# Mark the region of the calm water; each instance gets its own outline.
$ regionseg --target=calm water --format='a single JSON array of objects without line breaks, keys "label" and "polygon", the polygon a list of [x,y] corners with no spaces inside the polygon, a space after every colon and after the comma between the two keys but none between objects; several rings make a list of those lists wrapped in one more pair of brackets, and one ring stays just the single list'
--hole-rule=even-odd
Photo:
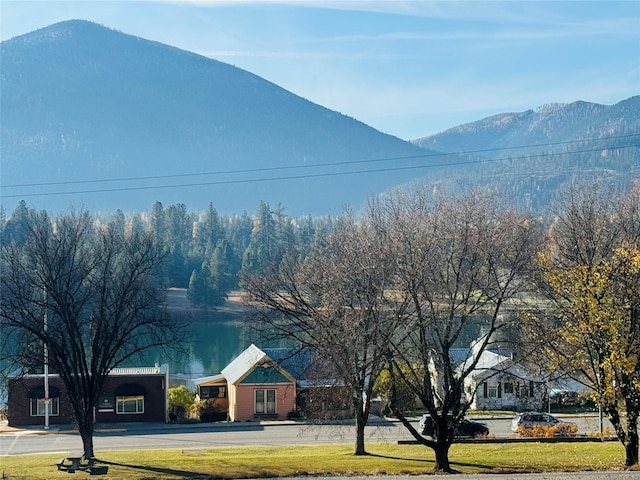
[{"label": "calm water", "polygon": [[181,351],[153,351],[141,358],[131,361],[139,366],[150,366],[156,364],[169,364],[170,374],[194,378],[219,374],[224,367],[253,342],[261,348],[260,342],[252,338],[251,329],[242,322],[226,319],[224,314],[210,312],[210,320],[198,319],[190,322],[188,327],[189,339]]},{"label": "calm water", "polygon": [[153,351],[144,356],[133,360],[126,366],[150,366],[156,363],[161,364],[168,363],[170,368],[170,374],[193,378],[219,374],[226,365],[252,343],[261,346],[248,325],[247,316],[238,302],[230,301],[220,308],[208,311],[199,311],[191,308],[186,298],[186,291],[177,289],[171,289],[167,297],[172,316],[185,321],[188,326],[189,340],[181,351]]}]

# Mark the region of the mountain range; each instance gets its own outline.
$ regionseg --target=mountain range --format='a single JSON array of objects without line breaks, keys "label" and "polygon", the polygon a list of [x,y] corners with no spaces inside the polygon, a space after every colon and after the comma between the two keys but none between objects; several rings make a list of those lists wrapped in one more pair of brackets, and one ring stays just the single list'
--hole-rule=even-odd
[{"label": "mountain range", "polygon": [[416,180],[445,184],[453,188],[471,185],[496,187],[516,203],[543,208],[561,184],[586,174],[623,183],[640,176],[637,158],[640,126],[640,95],[610,106],[579,102],[566,105],[548,105],[537,110],[499,115],[409,142],[379,131],[355,119],[313,103],[251,73],[228,64],[81,20],[68,20],[0,43],[1,72],[0,151],[3,208],[9,209],[23,198],[31,206],[56,211],[79,206],[96,211],[147,211],[155,201],[185,204],[189,209],[202,210],[210,202],[222,213],[253,211],[261,200],[283,206],[290,215],[339,213],[346,204],[358,208],[371,196]]}]

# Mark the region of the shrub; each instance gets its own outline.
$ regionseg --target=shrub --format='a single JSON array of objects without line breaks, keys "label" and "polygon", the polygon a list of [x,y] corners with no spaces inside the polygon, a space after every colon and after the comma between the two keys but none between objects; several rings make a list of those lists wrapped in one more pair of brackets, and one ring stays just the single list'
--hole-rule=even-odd
[{"label": "shrub", "polygon": [[554,436],[571,436],[577,434],[577,426],[572,423],[560,423],[551,428],[554,432]]},{"label": "shrub", "polygon": [[169,419],[171,423],[185,423],[188,419],[188,411],[181,403],[176,405],[169,405]]},{"label": "shrub", "polygon": [[605,427],[602,432],[590,432],[588,436],[592,438],[609,438],[617,436],[608,428],[610,427]]},{"label": "shrub", "polygon": [[292,420],[296,419],[300,419],[302,418],[302,414],[299,412],[295,410],[292,410],[287,413],[287,419]]},{"label": "shrub", "polygon": [[169,389],[169,420],[173,423],[182,423],[188,420],[189,416],[188,414],[192,408],[195,400],[195,393],[188,390],[187,386],[180,386]]},{"label": "shrub", "polygon": [[551,438],[557,436],[571,436],[577,434],[577,425],[570,423],[559,423],[559,424],[552,426],[535,425],[530,428],[520,426],[517,431],[518,434],[525,437],[542,438]]},{"label": "shrub", "polygon": [[227,419],[227,412],[220,406],[216,404],[214,400],[210,399],[206,399],[200,401],[195,405],[200,421],[206,423],[210,422],[223,421]]}]

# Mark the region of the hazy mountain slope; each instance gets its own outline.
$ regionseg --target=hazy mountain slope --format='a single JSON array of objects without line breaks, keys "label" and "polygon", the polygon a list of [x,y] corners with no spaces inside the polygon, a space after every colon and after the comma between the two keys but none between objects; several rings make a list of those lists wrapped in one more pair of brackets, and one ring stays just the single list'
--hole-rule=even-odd
[{"label": "hazy mountain slope", "polygon": [[[64,22],[0,43],[0,155],[2,204],[9,212],[21,198],[31,206],[57,211],[73,205],[111,212],[117,208],[127,211],[147,211],[156,200],[166,203],[185,203],[190,210],[204,209],[210,201],[222,213],[254,211],[260,200],[283,205],[291,215],[337,213],[346,204],[358,207],[371,195],[418,179],[452,188],[476,186],[495,188],[514,204],[545,209],[558,190],[570,182],[597,178],[623,186],[640,177],[639,141],[640,125],[640,95],[611,106],[580,102],[565,105],[551,104],[535,110],[497,115],[409,143],[385,134],[358,121],[305,100],[253,74],[224,63],[116,31],[89,22],[76,20]],[[468,155],[455,155],[462,151],[475,152]]]},{"label": "hazy mountain slope", "polygon": [[458,126],[437,134],[415,140],[415,144],[445,152],[473,152],[472,156],[480,163],[473,164],[473,171],[461,172],[454,179],[442,180],[447,184],[462,187],[478,186],[494,188],[514,204],[539,209],[547,208],[558,192],[571,183],[596,180],[621,188],[626,188],[630,182],[640,179],[640,96],[635,96],[610,106],[584,102],[565,104],[550,104],[535,110],[495,115],[478,121]]},{"label": "hazy mountain slope", "polygon": [[[309,102],[261,78],[233,66],[178,49],[125,34],[89,22],[76,20],[63,22],[1,43],[1,116],[2,202],[9,210],[22,197],[29,203],[53,209],[67,208],[70,203],[94,209],[147,210],[156,199],[168,203],[181,202],[192,208],[204,208],[210,200],[222,212],[254,211],[259,200],[283,204],[291,214],[337,212],[347,203],[357,206],[369,196],[415,176],[417,171],[394,168],[429,163],[424,158],[361,163],[352,162],[413,156],[425,153],[419,147],[382,133],[358,121]],[[105,183],[23,186],[29,184],[94,180],[120,179]],[[29,196],[35,193],[88,191],[96,192],[46,196]],[[386,169],[379,173],[334,176],[352,171]],[[342,165],[309,168],[318,163],[338,163]],[[149,177],[186,174],[190,176],[153,179]],[[250,173],[218,174],[247,169]],[[246,180],[267,178],[271,180],[251,183]],[[272,180],[281,177],[297,177],[289,180]]]},{"label": "hazy mountain slope", "polygon": [[579,140],[600,139],[640,132],[640,96],[635,96],[611,106],[585,102],[576,102],[569,104],[549,104],[534,110],[522,112],[498,114],[481,120],[454,127],[440,133],[414,140],[417,145],[445,152],[452,152],[496,149],[492,151],[483,151],[482,155],[492,158],[505,157],[505,149],[519,147],[516,153],[520,155],[526,153],[539,153],[542,145],[545,150],[552,148],[549,144]]}]

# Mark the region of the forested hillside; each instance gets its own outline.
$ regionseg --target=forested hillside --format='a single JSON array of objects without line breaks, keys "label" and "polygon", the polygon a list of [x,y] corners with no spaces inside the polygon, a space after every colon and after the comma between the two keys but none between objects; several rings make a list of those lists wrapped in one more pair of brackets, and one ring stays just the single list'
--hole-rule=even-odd
[{"label": "forested hillside", "polygon": [[[260,201],[254,214],[229,215],[219,214],[211,203],[204,211],[191,211],[183,204],[165,205],[156,201],[146,213],[125,214],[121,210],[96,218],[96,222],[109,226],[122,233],[137,231],[152,232],[159,248],[166,253],[164,285],[189,289],[188,296],[192,304],[206,309],[219,305],[223,302],[228,292],[237,288],[240,270],[247,273],[260,271],[270,265],[277,265],[285,251],[305,251],[310,248],[316,236],[330,228],[331,221],[325,217],[315,218],[309,216],[296,220],[287,215],[281,207],[270,208],[268,204]],[[24,241],[31,216],[35,211],[22,201],[6,216],[3,209],[0,216],[0,239],[5,246],[15,240],[19,245]]]},{"label": "forested hillside", "polygon": [[461,170],[452,183],[465,186],[493,187],[516,204],[540,210],[547,208],[562,188],[574,182],[598,180],[621,189],[627,188],[632,180],[640,177],[640,96],[635,96],[610,106],[584,102],[566,104],[551,104],[523,112],[501,114],[449,129],[441,133],[418,139],[413,142],[423,147],[451,153],[465,152],[474,157],[466,172]]}]

